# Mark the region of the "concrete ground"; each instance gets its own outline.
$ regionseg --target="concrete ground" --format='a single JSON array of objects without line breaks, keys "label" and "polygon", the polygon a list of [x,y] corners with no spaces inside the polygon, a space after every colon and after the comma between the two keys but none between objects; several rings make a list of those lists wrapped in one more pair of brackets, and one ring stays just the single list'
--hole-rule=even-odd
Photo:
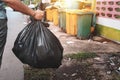
[{"label": "concrete ground", "polygon": [[[24,72],[23,65],[16,57],[13,53],[12,50],[13,45],[18,33],[22,30],[25,26],[24,22],[26,22],[25,16],[23,14],[16,12],[11,11],[13,10],[8,9],[7,14],[8,12],[8,34],[7,41],[3,57],[2,65],[0,71],[0,80],[24,80]],[[76,36],[72,36],[68,34],[67,34],[61,30],[58,26],[54,26],[53,23],[50,23],[50,27],[49,28],[58,38],[61,42],[64,48],[64,55],[66,54],[70,54],[80,52],[88,52],[105,53],[109,53],[120,52],[120,45],[112,42],[111,41],[107,41],[105,40],[101,42],[90,40],[81,40],[76,38]],[[98,37],[96,37],[97,39],[102,40],[102,38]]]},{"label": "concrete ground", "polygon": [[0,71],[0,80],[24,80],[24,72],[23,65],[16,57],[13,53],[12,50],[13,45],[18,33],[22,30],[25,25],[24,22],[24,18],[23,14],[16,12],[12,12],[14,11],[10,8],[7,8],[8,24],[8,33],[7,40],[5,48],[3,55],[2,64]]},{"label": "concrete ground", "polygon": [[69,34],[67,34],[57,26],[54,26],[53,23],[50,23],[51,25],[49,28],[59,39],[61,42],[64,48],[64,54],[68,54],[82,52],[88,52],[103,53],[115,53],[120,52],[120,44],[116,43],[115,43],[112,41],[105,39],[101,37],[96,36],[92,39],[94,40],[81,40],[79,39],[75,36],[73,36]]}]

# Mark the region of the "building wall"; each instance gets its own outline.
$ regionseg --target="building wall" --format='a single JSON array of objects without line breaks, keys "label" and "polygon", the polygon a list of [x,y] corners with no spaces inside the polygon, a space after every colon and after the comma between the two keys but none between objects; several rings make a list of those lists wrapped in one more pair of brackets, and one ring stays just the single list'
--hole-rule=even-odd
[{"label": "building wall", "polygon": [[97,27],[96,25],[98,33],[102,36],[111,40],[118,42],[120,42],[120,0],[97,0],[96,3],[96,10],[98,14],[97,19]]},{"label": "building wall", "polygon": [[102,36],[111,40],[118,42],[120,42],[120,21],[106,18],[100,17],[98,17],[97,20],[97,27],[96,25],[98,33]]}]

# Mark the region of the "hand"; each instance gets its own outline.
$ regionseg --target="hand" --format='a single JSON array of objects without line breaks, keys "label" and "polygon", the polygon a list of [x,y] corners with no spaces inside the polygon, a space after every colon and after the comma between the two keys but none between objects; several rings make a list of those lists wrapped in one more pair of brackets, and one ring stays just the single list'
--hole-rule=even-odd
[{"label": "hand", "polygon": [[44,11],[38,10],[35,11],[34,19],[39,20],[41,20],[42,19],[44,15]]}]

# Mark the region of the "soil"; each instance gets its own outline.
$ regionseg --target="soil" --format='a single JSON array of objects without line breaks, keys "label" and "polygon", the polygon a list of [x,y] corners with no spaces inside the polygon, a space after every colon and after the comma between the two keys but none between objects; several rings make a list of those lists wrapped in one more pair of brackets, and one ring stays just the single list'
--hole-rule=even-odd
[{"label": "soil", "polygon": [[113,57],[119,57],[120,59],[120,53],[115,54],[111,53],[112,54],[105,54],[107,53],[102,54],[97,53],[97,55],[93,58],[89,58],[83,59],[79,58],[75,59],[76,58],[67,57],[65,56],[63,60],[62,64],[59,68],[55,69],[51,68],[47,69],[42,69],[32,68],[28,66],[23,67],[25,68],[25,79],[23,80],[120,80],[120,72],[115,71],[118,70],[119,70],[120,62],[117,62],[119,60],[114,61],[116,62],[115,65],[111,65],[110,58]]},{"label": "soil", "polygon": [[[106,39],[102,37],[98,36],[93,37],[91,41],[91,39],[83,40],[78,39],[74,34],[74,36],[72,35],[67,34],[60,29],[60,28],[55,26],[52,24],[51,23],[49,29],[56,35],[61,42],[61,43],[64,48],[64,57],[62,63],[62,64],[59,68],[55,69],[51,68],[46,69],[42,69],[32,68],[27,65],[27,67],[25,64],[24,68],[25,72],[24,77],[25,79],[23,80],[120,80],[120,71],[119,73],[120,67],[120,47],[119,43],[117,43],[113,41]],[[81,52],[88,53],[94,53],[97,55],[94,57],[85,59],[77,58],[66,57],[66,55],[70,55],[79,53],[83,53]],[[110,60],[113,59],[112,61]]]}]

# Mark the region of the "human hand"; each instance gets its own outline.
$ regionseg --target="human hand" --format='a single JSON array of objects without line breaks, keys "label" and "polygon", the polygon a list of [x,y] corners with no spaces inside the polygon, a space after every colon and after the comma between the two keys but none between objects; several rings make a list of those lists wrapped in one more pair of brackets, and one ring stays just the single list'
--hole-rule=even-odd
[{"label": "human hand", "polygon": [[44,15],[44,11],[38,10],[36,10],[34,16],[32,17],[36,20],[41,20],[42,19]]}]

